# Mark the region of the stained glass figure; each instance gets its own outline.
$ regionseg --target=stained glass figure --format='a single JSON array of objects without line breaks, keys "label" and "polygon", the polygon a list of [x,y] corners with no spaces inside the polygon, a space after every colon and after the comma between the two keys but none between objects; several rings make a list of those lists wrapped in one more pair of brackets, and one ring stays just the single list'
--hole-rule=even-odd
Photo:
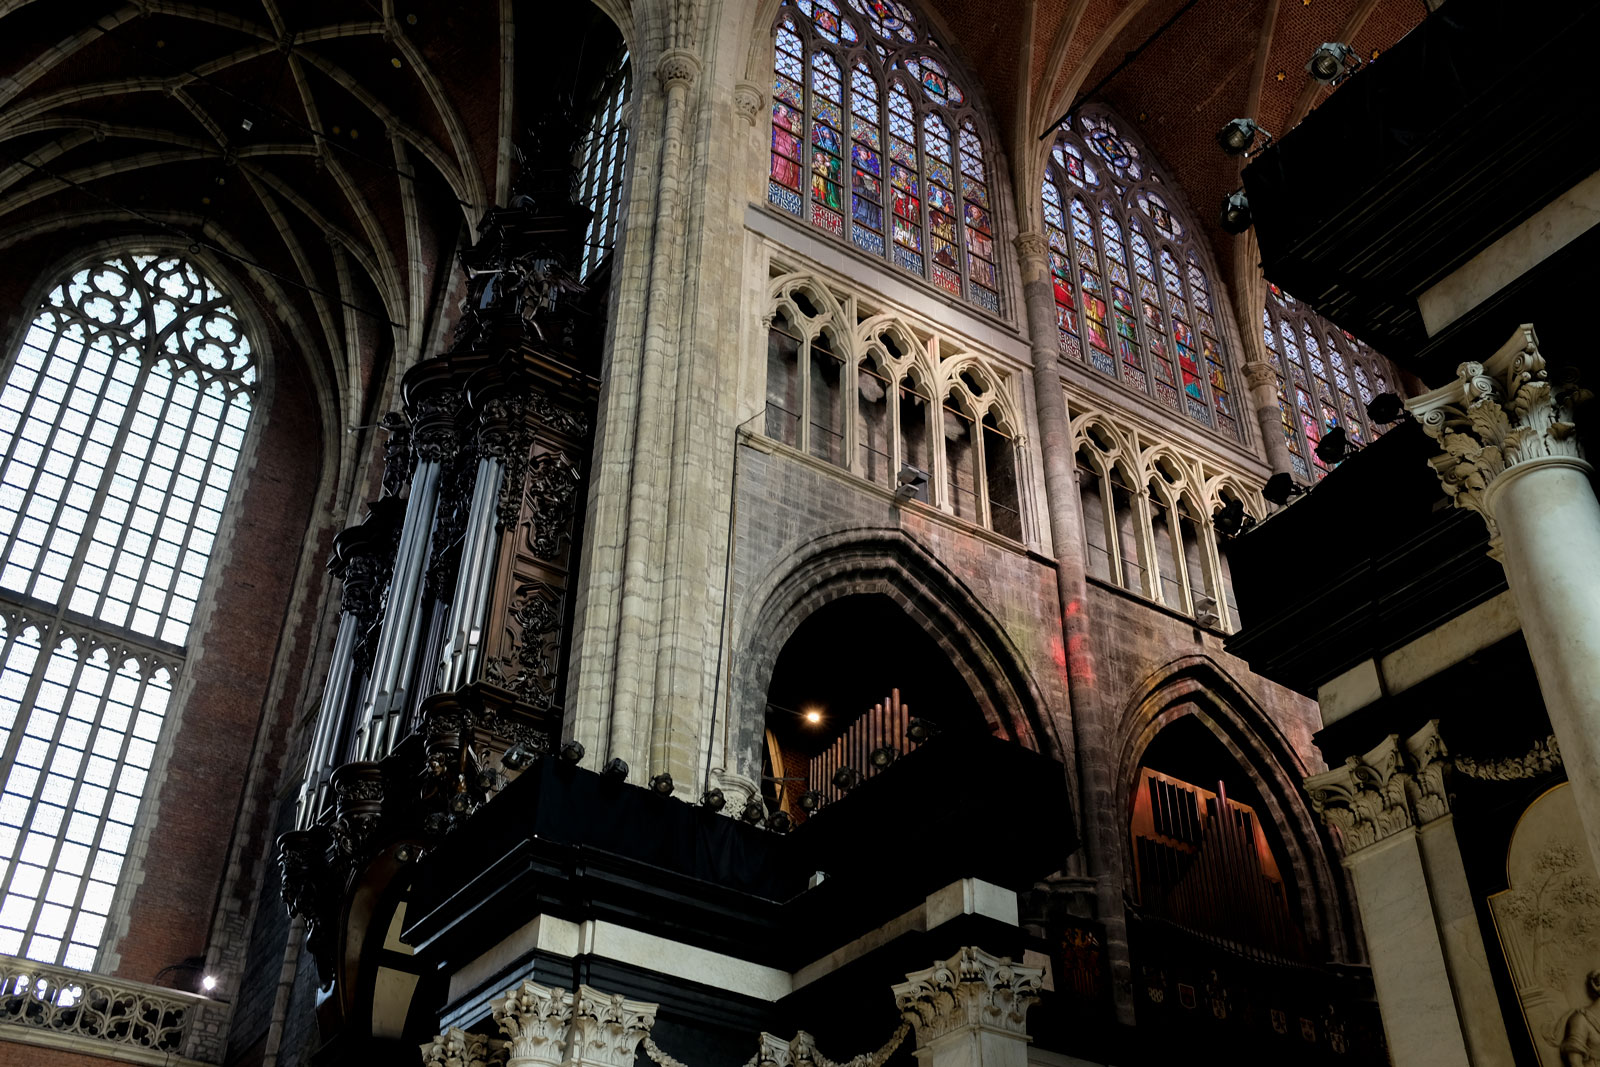
[{"label": "stained glass figure", "polygon": [[[950,292],[996,314],[1001,310],[991,197],[983,140],[968,96],[933,40],[922,35],[911,9],[896,0],[786,0],[775,23],[773,100],[768,198],[771,204]],[[858,15],[871,35],[856,28]]]}]

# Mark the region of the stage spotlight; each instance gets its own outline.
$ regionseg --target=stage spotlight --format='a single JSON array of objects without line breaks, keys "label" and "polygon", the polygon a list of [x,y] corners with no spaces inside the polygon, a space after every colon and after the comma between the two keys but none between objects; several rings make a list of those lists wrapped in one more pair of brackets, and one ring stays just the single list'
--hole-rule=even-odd
[{"label": "stage spotlight", "polygon": [[1337,42],[1329,42],[1321,45],[1313,53],[1305,68],[1316,81],[1328,85],[1336,85],[1361,68],[1363,62],[1349,45]]},{"label": "stage spotlight", "polygon": [[798,799],[798,805],[803,812],[811,813],[820,809],[823,803],[823,798],[820,792],[812,790],[802,793]]},{"label": "stage spotlight", "polygon": [[507,770],[520,771],[530,765],[534,758],[534,752],[527,746],[519,742],[508,748],[501,756],[501,763]]},{"label": "stage spotlight", "polygon": [[1356,449],[1349,441],[1343,427],[1335,426],[1326,431],[1314,450],[1316,455],[1324,464],[1332,466],[1340,462]]},{"label": "stage spotlight", "polygon": [[1387,425],[1398,421],[1406,415],[1404,402],[1397,394],[1386,392],[1377,395],[1367,404],[1366,413],[1373,422],[1380,425]]},{"label": "stage spotlight", "polygon": [[914,717],[909,720],[905,736],[914,743],[921,744],[940,734],[940,726],[927,719]]},{"label": "stage spotlight", "polygon": [[1213,524],[1218,533],[1225,537],[1234,537],[1254,526],[1255,518],[1246,513],[1242,501],[1235,499],[1227,502],[1214,513]]},{"label": "stage spotlight", "polygon": [[929,476],[927,472],[909,464],[903,464],[897,479],[896,500],[905,501],[918,497],[928,484]]},{"label": "stage spotlight", "polygon": [[671,796],[674,791],[674,783],[669,773],[663,772],[653,775],[649,782],[649,788],[658,795]]},{"label": "stage spotlight", "polygon": [[766,814],[765,806],[761,798],[751,798],[742,809],[741,819],[748,824],[757,825],[762,822]]},{"label": "stage spotlight", "polygon": [[1305,493],[1305,488],[1295,483],[1290,473],[1284,472],[1273,475],[1262,488],[1262,495],[1269,502],[1281,507],[1285,505],[1294,496]]},{"label": "stage spotlight", "polygon": [[767,821],[768,829],[780,834],[787,834],[793,829],[793,819],[788,813],[780,810],[772,814]]},{"label": "stage spotlight", "polygon": [[602,776],[607,780],[616,783],[626,782],[629,771],[628,764],[619,757],[615,757],[606,763],[601,772]]},{"label": "stage spotlight", "polygon": [[713,788],[708,790],[703,794],[700,802],[701,806],[714,813],[722,811],[726,804],[726,799],[723,791],[718,788]]},{"label": "stage spotlight", "polygon": [[1225,153],[1231,156],[1246,156],[1251,154],[1251,149],[1258,135],[1263,136],[1266,142],[1270,143],[1272,135],[1249,118],[1236,118],[1227,123],[1216,135],[1216,141]]},{"label": "stage spotlight", "polygon": [[834,787],[842,793],[848,793],[857,787],[862,779],[861,773],[850,766],[841,766],[833,775],[831,781]]},{"label": "stage spotlight", "polygon": [[870,753],[869,760],[874,768],[881,771],[891,766],[900,753],[892,746],[881,746]]},{"label": "stage spotlight", "polygon": [[562,745],[560,752],[561,759],[570,764],[576,764],[582,760],[585,754],[585,748],[582,743],[576,740],[570,740]]},{"label": "stage spotlight", "polygon": [[1236,235],[1245,232],[1253,223],[1253,217],[1246,193],[1241,189],[1227,195],[1223,199],[1219,215],[1219,224],[1225,232]]}]

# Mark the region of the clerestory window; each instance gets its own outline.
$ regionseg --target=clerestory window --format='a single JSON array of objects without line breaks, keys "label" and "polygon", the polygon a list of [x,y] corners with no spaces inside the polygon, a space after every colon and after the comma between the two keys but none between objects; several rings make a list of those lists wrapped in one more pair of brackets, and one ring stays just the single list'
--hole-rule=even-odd
[{"label": "clerestory window", "polygon": [[0,953],[92,970],[108,936],[107,922],[149,785],[173,691],[182,672],[217,534],[245,444],[257,371],[255,354],[230,299],[201,266],[179,254],[127,254],[94,261],[69,272],[51,288],[10,353],[0,409],[0,741]]},{"label": "clerestory window", "polygon": [[773,205],[998,315],[1000,303],[988,160],[976,110],[939,47],[908,7],[894,0],[785,0],[775,25],[774,80],[768,198]]},{"label": "clerestory window", "polygon": [[1176,200],[1136,143],[1109,115],[1084,111],[1064,122],[1056,134],[1041,194],[1054,286],[1059,345],[1063,359],[1085,364],[1226,437],[1242,439],[1230,369],[1213,299],[1212,267],[1193,225],[1175,209]]}]

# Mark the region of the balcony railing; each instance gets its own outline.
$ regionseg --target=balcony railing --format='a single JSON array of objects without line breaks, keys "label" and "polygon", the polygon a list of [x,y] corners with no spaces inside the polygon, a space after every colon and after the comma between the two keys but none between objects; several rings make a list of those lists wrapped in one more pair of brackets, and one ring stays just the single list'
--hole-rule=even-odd
[{"label": "balcony railing", "polygon": [[14,957],[0,955],[0,1040],[71,1049],[100,1057],[137,1063],[168,1064],[182,1061],[215,1063],[221,1060],[229,1007],[224,1003],[178,991],[38,963]]}]

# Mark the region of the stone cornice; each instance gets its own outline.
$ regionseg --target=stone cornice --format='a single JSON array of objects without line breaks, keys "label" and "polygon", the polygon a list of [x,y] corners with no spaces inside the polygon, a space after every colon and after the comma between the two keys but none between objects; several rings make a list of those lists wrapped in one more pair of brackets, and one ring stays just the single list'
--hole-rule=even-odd
[{"label": "stone cornice", "polygon": [[1490,530],[1492,555],[1498,556],[1499,534],[1492,507],[1495,482],[1509,471],[1546,461],[1581,465],[1587,470],[1575,433],[1572,410],[1589,396],[1572,382],[1552,382],[1532,324],[1523,324],[1498,351],[1485,361],[1460,364],[1455,381],[1409,401],[1405,406],[1444,450],[1430,461],[1454,505],[1480,513]]}]

